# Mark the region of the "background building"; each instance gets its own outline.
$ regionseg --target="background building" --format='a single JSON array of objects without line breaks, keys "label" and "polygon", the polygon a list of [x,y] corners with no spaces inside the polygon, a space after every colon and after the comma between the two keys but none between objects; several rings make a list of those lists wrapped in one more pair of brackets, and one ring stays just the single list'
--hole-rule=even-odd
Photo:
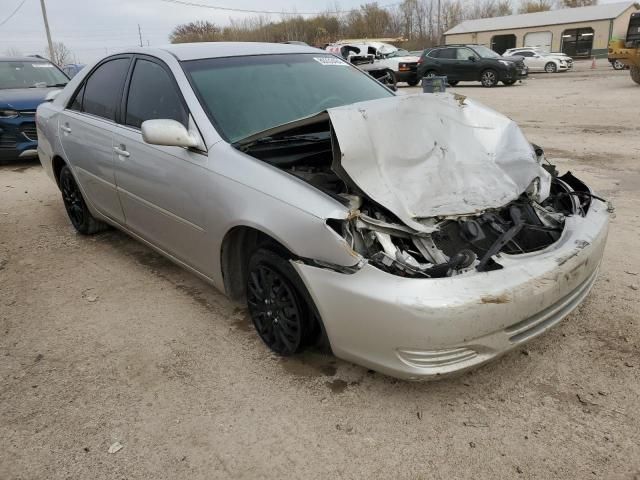
[{"label": "background building", "polygon": [[564,52],[573,57],[607,56],[608,39],[617,37],[621,38],[625,37],[631,13],[638,11],[637,4],[630,2],[623,2],[524,14],[464,21],[455,27],[445,32],[445,44],[470,43],[483,44],[502,54],[508,48],[528,46],[541,47],[547,51]]}]

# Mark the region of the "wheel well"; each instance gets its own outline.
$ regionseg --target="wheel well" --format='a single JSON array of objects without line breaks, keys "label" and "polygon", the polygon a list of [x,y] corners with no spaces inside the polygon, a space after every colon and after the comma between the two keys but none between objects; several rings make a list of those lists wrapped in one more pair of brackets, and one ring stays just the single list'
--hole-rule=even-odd
[{"label": "wheel well", "polygon": [[66,164],[66,163],[62,157],[58,156],[54,156],[52,160],[52,167],[54,175],[55,180],[59,185],[59,181],[60,173],[62,169]]},{"label": "wheel well", "polygon": [[296,258],[293,254],[279,242],[264,232],[248,226],[239,226],[231,229],[224,237],[221,248],[221,268],[225,290],[228,296],[234,300],[244,302],[246,298],[246,284],[248,264],[252,252],[261,247],[266,247],[282,255],[286,258]]}]

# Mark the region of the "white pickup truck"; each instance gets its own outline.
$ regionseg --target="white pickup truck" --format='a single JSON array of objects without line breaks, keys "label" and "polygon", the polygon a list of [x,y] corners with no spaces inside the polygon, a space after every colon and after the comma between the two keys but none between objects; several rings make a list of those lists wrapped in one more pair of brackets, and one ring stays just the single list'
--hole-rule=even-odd
[{"label": "white pickup truck", "polygon": [[393,72],[395,82],[405,82],[412,86],[418,85],[419,80],[417,77],[417,63],[420,57],[412,55],[407,51],[396,47],[387,43],[372,41],[364,42],[357,42],[341,41],[327,46],[325,50],[338,55],[353,63],[357,63],[357,59],[363,59],[368,58],[374,63],[387,68]]}]

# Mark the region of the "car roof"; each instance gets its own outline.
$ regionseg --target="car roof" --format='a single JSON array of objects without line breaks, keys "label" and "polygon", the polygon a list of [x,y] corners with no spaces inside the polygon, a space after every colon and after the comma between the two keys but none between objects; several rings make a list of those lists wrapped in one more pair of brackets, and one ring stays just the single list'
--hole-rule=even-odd
[{"label": "car roof", "polygon": [[0,62],[14,61],[15,62],[30,62],[34,63],[39,62],[43,62],[50,63],[50,61],[44,58],[39,57],[27,56],[17,56],[13,57],[7,56],[0,56]]},{"label": "car roof", "polygon": [[327,52],[313,47],[294,44],[247,42],[201,42],[197,43],[188,43],[172,44],[164,46],[151,48],[147,47],[136,47],[119,53],[138,53],[154,55],[160,52],[165,52],[172,55],[180,61],[185,61],[210,58],[232,57],[239,56],[280,54],[311,53],[317,53],[322,52],[327,55]]}]

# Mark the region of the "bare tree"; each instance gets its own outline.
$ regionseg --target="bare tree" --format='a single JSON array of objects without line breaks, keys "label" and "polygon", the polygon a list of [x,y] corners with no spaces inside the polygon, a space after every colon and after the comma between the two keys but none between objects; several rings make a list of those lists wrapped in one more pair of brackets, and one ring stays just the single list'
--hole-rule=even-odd
[{"label": "bare tree", "polygon": [[71,51],[64,43],[60,42],[53,42],[53,52],[51,52],[47,46],[46,51],[46,56],[54,63],[59,66],[62,66],[66,64],[71,62],[73,55]]},{"label": "bare tree", "polygon": [[207,21],[200,20],[177,26],[169,36],[171,43],[203,42],[212,41],[221,41],[221,30],[214,23]]},{"label": "bare tree", "polygon": [[521,2],[519,9],[519,13],[532,13],[551,10],[553,5],[552,0],[525,0]]},{"label": "bare tree", "polygon": [[[172,43],[208,41],[260,41],[277,42],[296,40],[322,47],[339,39],[352,38],[402,37],[407,40],[402,46],[408,49],[419,49],[439,43],[443,32],[468,19],[502,16],[513,13],[512,0],[474,0],[468,3],[464,0],[404,0],[393,7],[384,7],[375,2],[368,2],[346,13],[337,6],[313,17],[290,15],[277,18],[273,15],[264,15],[231,19],[228,26],[221,28],[208,21],[197,21],[177,26],[169,37]],[[527,3],[529,11],[549,10],[553,1],[590,1],[586,0],[521,0]]]},{"label": "bare tree", "polygon": [[513,8],[510,0],[498,0],[497,4],[496,5],[496,16],[503,16],[512,15],[513,13]]},{"label": "bare tree", "polygon": [[14,46],[10,47],[5,50],[5,55],[11,57],[17,57],[22,56],[22,51],[18,48]]},{"label": "bare tree", "polygon": [[598,0],[560,0],[560,7],[573,8],[585,6],[597,5],[598,4]]}]

